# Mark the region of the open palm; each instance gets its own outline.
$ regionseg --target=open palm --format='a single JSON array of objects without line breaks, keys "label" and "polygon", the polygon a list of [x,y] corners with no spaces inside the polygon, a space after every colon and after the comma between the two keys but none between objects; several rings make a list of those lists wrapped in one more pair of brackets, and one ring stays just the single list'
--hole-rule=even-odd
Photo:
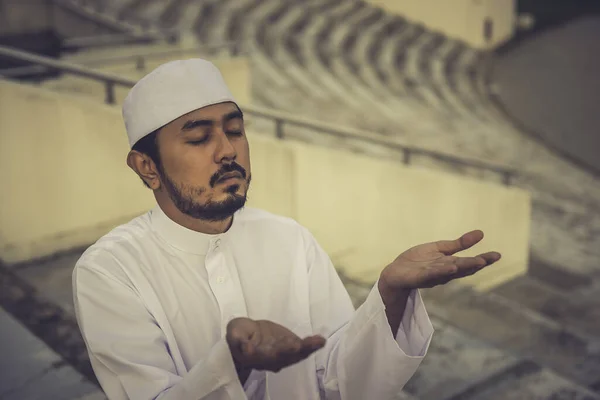
[{"label": "open palm", "polygon": [[389,265],[382,272],[381,278],[390,289],[406,289],[429,288],[446,283],[454,279],[472,275],[483,268],[492,264],[499,260],[501,256],[498,252],[489,252],[480,254],[474,257],[458,257],[453,254],[472,247],[483,239],[483,231],[475,230],[462,235],[459,239],[440,241],[422,244],[414,247],[401,254]]}]

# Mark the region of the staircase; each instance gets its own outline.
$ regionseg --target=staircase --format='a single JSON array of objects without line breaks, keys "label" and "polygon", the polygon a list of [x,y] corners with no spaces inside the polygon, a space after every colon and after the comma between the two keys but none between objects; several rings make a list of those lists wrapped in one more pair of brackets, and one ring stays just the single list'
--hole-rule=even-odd
[{"label": "staircase", "polygon": [[[575,273],[597,272],[600,253],[600,187],[597,178],[550,151],[513,127],[496,108],[486,86],[486,64],[493,61],[493,54],[480,52],[396,16],[388,15],[381,10],[356,0],[311,0],[300,2],[276,0],[211,0],[175,2],[103,0],[114,13],[122,17],[148,13],[150,8],[161,6],[163,12],[156,11],[154,25],[162,27],[192,27],[201,43],[232,41],[240,42],[251,56],[253,64],[253,97],[259,104],[337,124],[378,132],[384,137],[400,138],[404,143],[518,168],[522,175],[512,183],[533,193],[533,210],[532,253],[546,262],[560,265]],[[478,178],[500,182],[501,178],[492,173],[454,166],[441,161],[416,157],[412,163],[426,167],[440,167]],[[396,151],[380,146],[370,146],[348,142],[345,147],[379,157],[399,157]],[[303,139],[326,145],[327,141],[309,132],[298,132]],[[168,4],[177,4],[177,18],[168,9]],[[328,144],[339,146],[340,140]]]}]

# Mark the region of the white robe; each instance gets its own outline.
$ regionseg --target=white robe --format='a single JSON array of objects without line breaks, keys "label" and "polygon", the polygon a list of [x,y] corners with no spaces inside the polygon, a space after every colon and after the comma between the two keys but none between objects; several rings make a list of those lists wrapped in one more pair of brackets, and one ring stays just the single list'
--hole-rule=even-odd
[{"label": "white robe", "polygon": [[[113,230],[85,251],[77,263],[73,275],[74,297],[77,319],[87,346],[94,372],[109,399],[211,399],[299,399],[387,400],[395,398],[417,369],[430,343],[433,329],[418,291],[412,291],[397,337],[393,337],[386,317],[383,303],[376,284],[364,304],[356,311],[328,256],[308,231],[293,220],[246,207],[236,213],[231,228],[224,234],[208,235],[192,231],[173,222],[158,207]],[[305,360],[276,373],[253,371],[243,387],[239,382],[225,338],[227,322],[238,316],[269,320],[285,326],[301,337],[321,333],[327,340],[326,346]]]}]

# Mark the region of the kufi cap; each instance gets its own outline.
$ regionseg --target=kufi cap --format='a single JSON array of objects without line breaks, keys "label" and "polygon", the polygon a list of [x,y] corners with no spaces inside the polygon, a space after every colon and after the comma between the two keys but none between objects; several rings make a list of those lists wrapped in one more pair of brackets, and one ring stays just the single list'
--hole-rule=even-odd
[{"label": "kufi cap", "polygon": [[202,59],[193,59],[172,61],[160,66],[141,79],[129,92],[123,104],[122,111],[130,147],[142,138],[172,121],[190,112],[207,106],[230,101],[235,102],[218,68],[210,62]]}]

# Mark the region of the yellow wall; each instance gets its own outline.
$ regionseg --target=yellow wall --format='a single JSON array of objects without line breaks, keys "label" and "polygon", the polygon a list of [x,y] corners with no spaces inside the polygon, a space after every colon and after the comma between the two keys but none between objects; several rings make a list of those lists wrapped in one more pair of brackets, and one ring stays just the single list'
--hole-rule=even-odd
[{"label": "yellow wall", "polygon": [[128,145],[119,109],[102,105],[96,100],[60,94],[6,82],[0,82],[0,177],[2,184],[0,195],[0,224],[1,256],[7,262],[22,261],[71,247],[87,244],[97,239],[98,234],[107,231],[116,221],[121,222],[149,208],[155,201],[142,186],[138,178],[130,173],[125,163]]},{"label": "yellow wall", "polygon": [[463,254],[475,255],[485,251],[496,250],[504,254],[500,264],[463,281],[481,288],[486,288],[524,273],[526,269],[529,245],[530,199],[528,193],[516,188],[511,188],[432,170],[422,169],[350,153],[295,143],[295,169],[296,217],[299,222],[311,228],[317,239],[348,275],[367,281],[375,281],[380,270],[406,249],[418,244],[439,240],[458,238],[462,234],[474,229],[482,229],[486,236],[483,243]]},{"label": "yellow wall", "polygon": [[[498,250],[505,256],[499,265],[472,278],[470,283],[479,288],[486,288],[523,273],[527,265],[530,205],[529,195],[520,190],[482,182],[440,172],[413,168],[352,153],[292,142],[280,142],[270,137],[250,133],[253,179],[249,204],[294,218],[310,229],[339,266],[343,267],[350,276],[367,281],[374,280],[380,270],[398,254],[413,245],[428,241],[453,238],[470,229],[483,229],[487,236],[485,244],[473,251]],[[95,101],[8,82],[0,82],[0,177],[2,184],[0,195],[0,255],[5,262],[13,263],[47,255],[60,250],[89,244],[111,228],[144,212],[155,204],[152,194],[126,165],[127,141],[119,108],[100,105]]]},{"label": "yellow wall", "polygon": [[[366,0],[370,4],[380,7],[393,14],[398,14],[414,22],[423,24],[430,29],[441,32],[450,37],[461,40],[474,47],[485,49],[493,48],[510,38],[514,32],[515,14],[515,0],[401,0]],[[489,17],[493,22],[493,36],[489,43],[484,39],[483,32],[484,20]]]}]

